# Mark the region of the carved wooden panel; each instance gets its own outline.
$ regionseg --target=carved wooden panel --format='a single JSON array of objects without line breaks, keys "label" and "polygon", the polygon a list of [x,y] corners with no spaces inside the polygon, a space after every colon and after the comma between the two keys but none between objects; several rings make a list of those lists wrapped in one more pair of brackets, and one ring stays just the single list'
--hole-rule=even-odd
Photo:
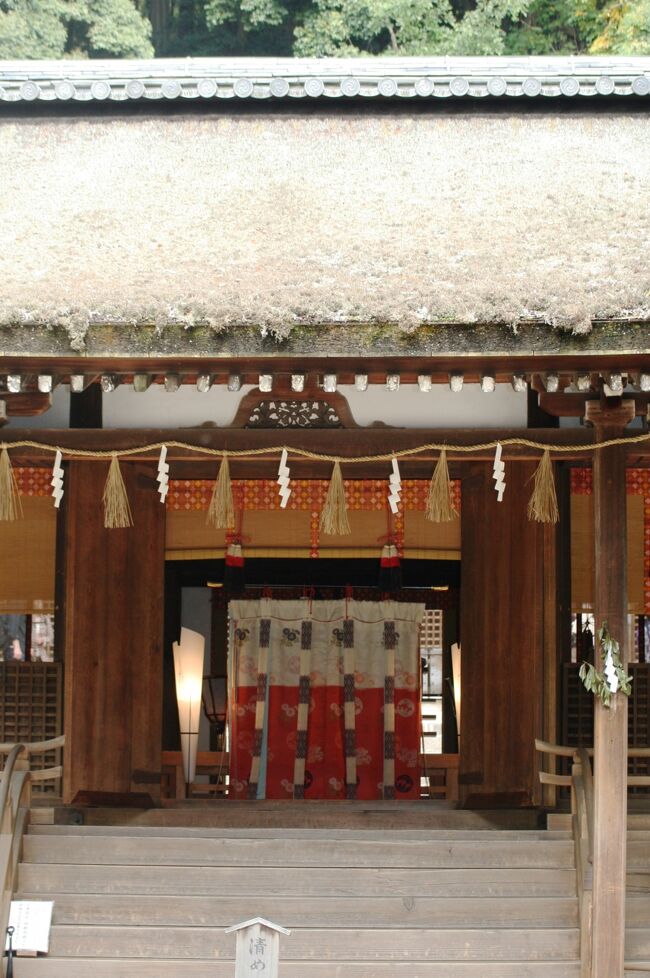
[{"label": "carved wooden panel", "polygon": [[358,427],[352,416],[347,400],[344,395],[337,392],[327,392],[315,384],[311,384],[299,393],[292,391],[289,385],[279,377],[272,392],[263,392],[257,389],[243,397],[232,426],[236,428],[267,429],[325,429],[354,428]]},{"label": "carved wooden panel", "polygon": [[253,428],[338,428],[343,426],[335,407],[325,401],[317,400],[292,400],[276,398],[258,402],[251,412],[244,427]]}]

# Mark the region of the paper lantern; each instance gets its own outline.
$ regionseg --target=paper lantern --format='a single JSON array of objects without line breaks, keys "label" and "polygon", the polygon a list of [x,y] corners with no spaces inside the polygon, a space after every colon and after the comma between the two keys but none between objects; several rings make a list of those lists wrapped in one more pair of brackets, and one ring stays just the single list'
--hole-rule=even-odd
[{"label": "paper lantern", "polygon": [[185,781],[188,786],[194,780],[202,700],[201,701],[205,641],[204,636],[190,629],[182,628],[180,643],[174,643],[173,648],[176,688],[184,774]]}]

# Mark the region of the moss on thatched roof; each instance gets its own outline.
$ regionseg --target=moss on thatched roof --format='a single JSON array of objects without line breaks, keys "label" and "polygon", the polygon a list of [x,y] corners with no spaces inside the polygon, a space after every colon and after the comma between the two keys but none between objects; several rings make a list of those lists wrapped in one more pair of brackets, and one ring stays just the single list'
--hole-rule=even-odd
[{"label": "moss on thatched roof", "polygon": [[0,325],[39,324],[66,331],[74,348],[81,349],[92,323],[203,323],[218,333],[244,324],[283,338],[295,327],[323,323],[389,323],[408,333],[424,323],[518,323],[534,319],[583,334],[595,319],[650,317],[650,116],[643,112],[516,114],[505,109],[497,114],[345,113],[100,117],[11,118],[0,122]]}]

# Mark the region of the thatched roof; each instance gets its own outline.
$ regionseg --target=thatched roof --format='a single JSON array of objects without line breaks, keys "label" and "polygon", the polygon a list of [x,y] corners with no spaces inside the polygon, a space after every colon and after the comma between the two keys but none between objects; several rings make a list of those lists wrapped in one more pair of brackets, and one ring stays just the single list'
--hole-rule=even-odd
[{"label": "thatched roof", "polygon": [[650,117],[640,109],[627,113],[471,113],[373,112],[370,106],[353,113],[310,113],[92,117],[6,118],[0,122],[0,325],[33,323],[66,329],[75,348],[81,349],[90,323],[206,323],[217,332],[245,324],[283,337],[295,326],[331,322],[392,324],[407,332],[424,323],[517,323],[534,319],[579,332],[589,331],[593,318],[650,318]]}]

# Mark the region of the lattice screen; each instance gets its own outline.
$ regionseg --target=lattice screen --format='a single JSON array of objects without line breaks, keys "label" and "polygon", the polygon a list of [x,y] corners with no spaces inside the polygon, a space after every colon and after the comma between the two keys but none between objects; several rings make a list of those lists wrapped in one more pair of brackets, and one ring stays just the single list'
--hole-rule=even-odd
[{"label": "lattice screen", "polygon": [[[60,663],[22,662],[0,663],[0,742],[36,742],[57,737],[62,731],[62,667]],[[31,765],[35,771],[60,764],[60,751],[52,751],[41,754],[32,754]],[[32,789],[34,794],[58,794],[60,785],[56,782],[35,782]]]},{"label": "lattice screen", "polygon": [[421,650],[434,650],[441,651],[443,643],[443,611],[435,609],[428,609],[425,612],[421,626],[420,639],[420,646]]},{"label": "lattice screen", "polygon": [[[594,695],[586,691],[578,675],[579,664],[565,662],[563,676],[563,742],[570,746],[591,746],[593,742],[594,710]],[[633,678],[631,695],[629,699],[628,724],[628,742],[630,746],[648,746],[650,740],[650,663],[630,663],[628,669]],[[628,774],[650,774],[650,758],[629,759]],[[646,792],[648,789],[633,789]]]}]

